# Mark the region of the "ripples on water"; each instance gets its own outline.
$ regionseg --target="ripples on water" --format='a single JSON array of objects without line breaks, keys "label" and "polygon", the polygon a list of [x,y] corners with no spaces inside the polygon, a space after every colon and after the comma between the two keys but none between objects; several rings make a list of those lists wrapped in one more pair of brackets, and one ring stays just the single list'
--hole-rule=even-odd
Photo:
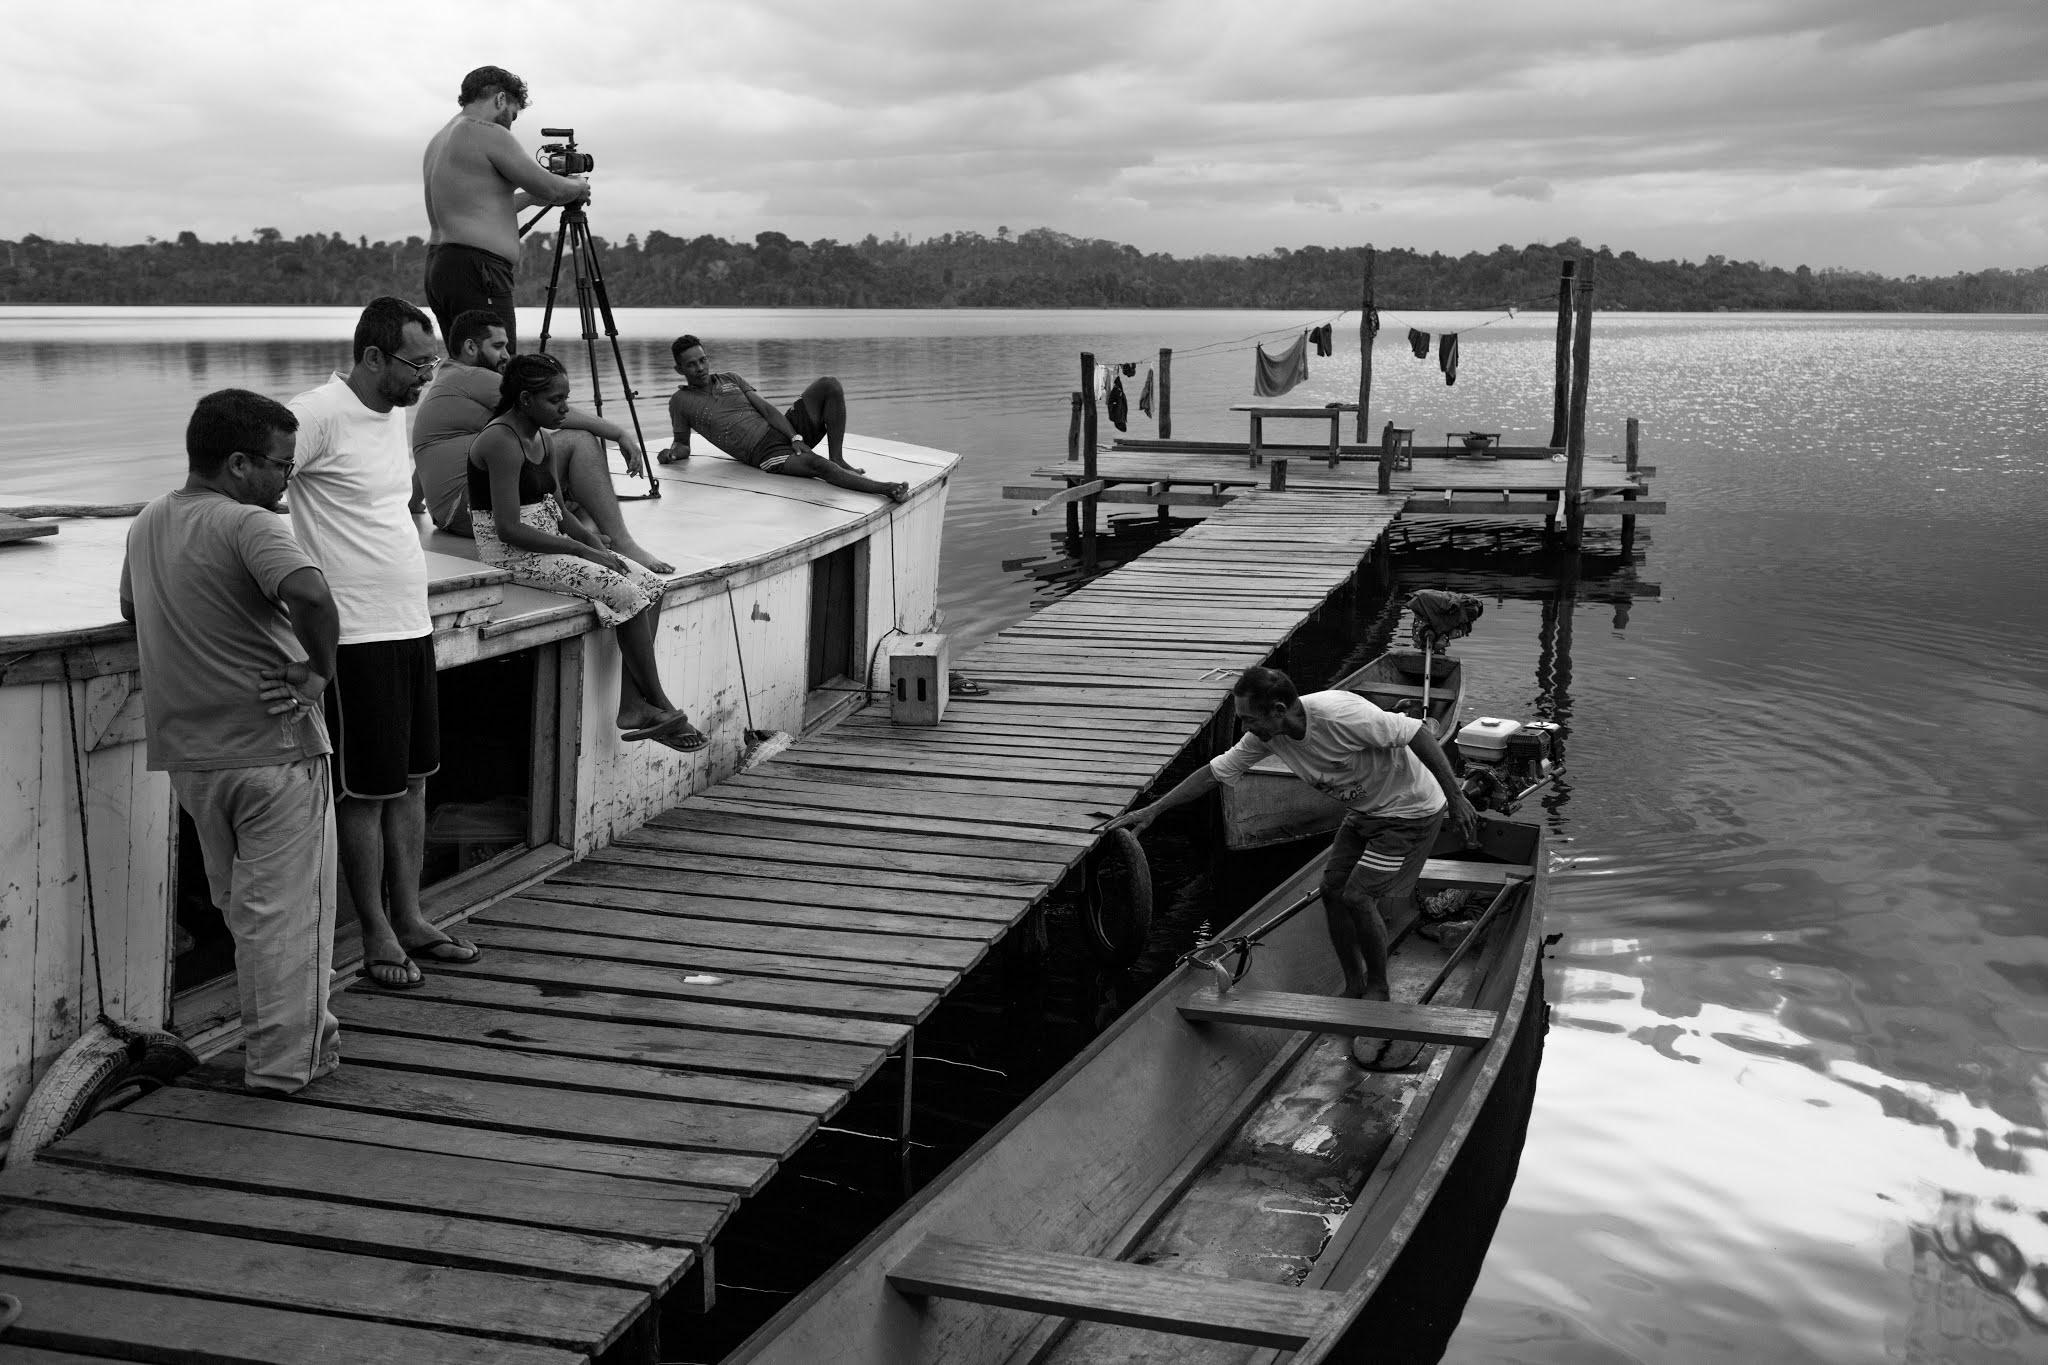
[{"label": "ripples on water", "polygon": [[[1670,517],[1646,521],[1644,578],[1664,592],[1619,614],[1590,590],[1560,614],[1570,642],[1546,696],[1572,723],[1570,782],[1546,799],[1564,854],[1553,898],[1552,1031],[1519,1182],[1450,1358],[1461,1362],[2023,1360],[2048,1359],[2048,834],[2048,611],[2047,321],[2038,318],[1602,317],[1597,320],[1590,423],[1596,448],[1618,447],[1622,418],[1637,415]],[[942,590],[955,633],[982,636],[1027,610],[1030,586],[995,566],[1045,550],[1047,527],[998,492],[1062,456],[1076,351],[1134,360],[1295,320],[1219,313],[627,313],[627,355],[659,429],[669,335],[688,328],[711,340],[716,360],[785,395],[821,371],[847,381],[857,430],[965,451],[950,508]],[[140,498],[175,483],[183,418],[199,391],[236,383],[287,396],[346,360],[346,312],[34,316],[0,309],[0,370],[15,422],[0,438],[0,497]],[[1549,321],[1537,317],[1466,332],[1457,387],[1389,341],[1376,355],[1375,422],[1396,415],[1424,441],[1475,424],[1538,440],[1549,430]],[[1546,607],[1500,576],[1468,657],[1475,712],[1529,716],[1544,696],[1537,674]],[[1246,353],[1176,357],[1175,434],[1239,437]],[[1305,400],[1351,396],[1356,352],[1317,363]],[[1408,556],[1403,590],[1435,581]]]}]

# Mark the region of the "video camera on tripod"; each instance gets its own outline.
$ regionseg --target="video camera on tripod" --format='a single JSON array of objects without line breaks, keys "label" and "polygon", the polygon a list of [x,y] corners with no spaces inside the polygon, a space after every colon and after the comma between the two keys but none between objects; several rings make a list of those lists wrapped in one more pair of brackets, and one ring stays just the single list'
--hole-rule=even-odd
[{"label": "video camera on tripod", "polygon": [[559,143],[542,144],[536,152],[536,160],[553,175],[568,176],[594,172],[594,156],[577,150],[574,128],[541,128],[542,137],[565,139]]}]

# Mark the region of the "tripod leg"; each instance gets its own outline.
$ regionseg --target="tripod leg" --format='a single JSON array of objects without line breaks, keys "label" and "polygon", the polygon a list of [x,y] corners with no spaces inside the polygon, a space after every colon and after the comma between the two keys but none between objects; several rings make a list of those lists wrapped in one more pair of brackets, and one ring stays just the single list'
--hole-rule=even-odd
[{"label": "tripod leg", "polygon": [[[592,291],[604,322],[604,332],[609,340],[634,431],[644,453],[647,448],[635,402],[635,396],[619,342],[616,324],[606,285],[594,251],[590,259]],[[647,454],[644,463],[644,471],[649,483],[649,498],[659,498],[661,494],[653,457]]]},{"label": "tripod leg", "polygon": [[570,234],[572,226],[570,214],[566,211],[555,235],[549,280],[546,290],[544,310],[537,350],[546,353],[559,283],[564,245]]}]

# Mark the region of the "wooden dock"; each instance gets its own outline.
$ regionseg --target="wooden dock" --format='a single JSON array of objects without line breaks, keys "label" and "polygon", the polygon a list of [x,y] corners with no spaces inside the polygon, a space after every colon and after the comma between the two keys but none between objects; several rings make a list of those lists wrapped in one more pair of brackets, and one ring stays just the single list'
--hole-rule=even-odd
[{"label": "wooden dock", "polygon": [[24,1302],[6,1345],[23,1360],[551,1362],[652,1359],[656,1300],[680,1288],[709,1300],[718,1229],[893,1054],[914,1058],[915,1030],[968,971],[1090,851],[1102,821],[1127,808],[1216,717],[1232,672],[1268,658],[1358,571],[1406,500],[1350,490],[1242,495],[1201,525],[1012,627],[958,661],[990,694],[953,699],[942,727],[902,729],[870,706],[763,767],[684,801],[599,852],[476,912],[470,930],[488,952],[471,968],[429,964],[425,987],[397,993],[359,984],[338,996],[346,1065],[288,1100],[239,1093],[240,1056],[217,1057],[185,1082],[93,1120],[30,1163],[0,1171],[0,1290]]}]

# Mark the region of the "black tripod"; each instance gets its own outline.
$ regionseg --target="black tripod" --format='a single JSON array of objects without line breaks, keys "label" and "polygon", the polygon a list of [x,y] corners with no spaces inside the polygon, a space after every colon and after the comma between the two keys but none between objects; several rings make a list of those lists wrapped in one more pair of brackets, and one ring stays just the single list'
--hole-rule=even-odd
[{"label": "black tripod", "polygon": [[582,203],[564,206],[555,242],[538,349],[546,353],[566,247],[570,259],[581,327],[591,378],[593,409],[601,418],[604,408],[597,347],[597,319],[601,313],[604,334],[609,340],[636,439],[641,442],[644,472],[650,488],[646,494],[625,496],[659,499],[661,492],[652,455],[648,452],[619,341],[613,312]]}]

